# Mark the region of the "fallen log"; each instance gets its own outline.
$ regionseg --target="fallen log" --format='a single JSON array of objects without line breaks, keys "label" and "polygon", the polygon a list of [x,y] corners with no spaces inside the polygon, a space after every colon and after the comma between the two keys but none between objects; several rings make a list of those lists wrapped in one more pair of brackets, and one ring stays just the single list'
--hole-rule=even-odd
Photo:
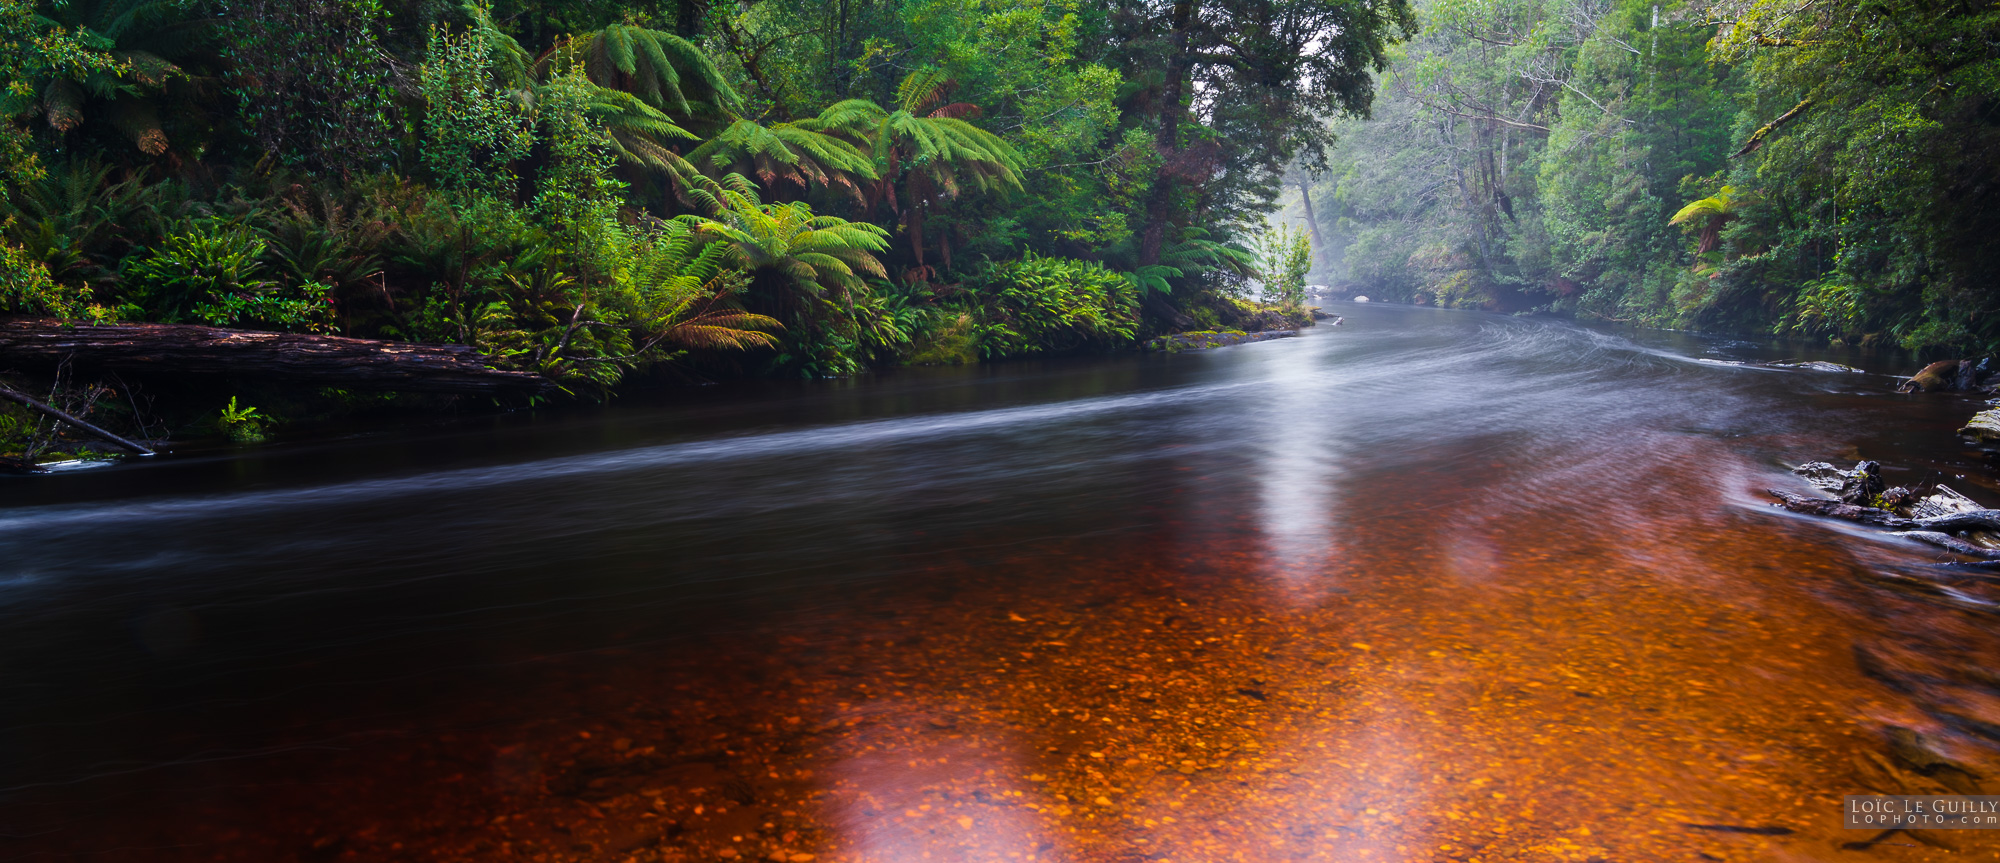
[{"label": "fallen log", "polygon": [[0,384],[0,400],[15,402],[60,422],[101,437],[120,448],[137,455],[148,456],[155,455],[151,449],[109,431],[8,387]]},{"label": "fallen log", "polygon": [[1915,520],[1916,525],[1927,530],[1952,531],[1981,530],[2000,530],[2000,510],[1986,509],[1968,511]]},{"label": "fallen log", "polygon": [[1836,518],[1884,527],[1909,528],[1920,526],[1918,522],[1898,516],[1884,510],[1847,504],[1835,499],[1811,498],[1780,490],[1772,489],[1767,491],[1782,502],[1778,504],[1789,511],[1805,514]]},{"label": "fallen log", "polygon": [[2000,559],[2000,550],[1986,548],[1941,532],[1916,530],[1899,532],[1894,535],[1927,543],[1943,548],[1953,553],[1990,560]]},{"label": "fallen log", "polygon": [[130,324],[75,326],[54,319],[0,319],[0,365],[52,368],[66,361],[77,368],[174,375],[226,375],[354,389],[479,395],[541,392],[554,386],[539,374],[495,368],[489,358],[467,345],[435,345],[306,334],[235,330],[196,325],[162,324]]}]

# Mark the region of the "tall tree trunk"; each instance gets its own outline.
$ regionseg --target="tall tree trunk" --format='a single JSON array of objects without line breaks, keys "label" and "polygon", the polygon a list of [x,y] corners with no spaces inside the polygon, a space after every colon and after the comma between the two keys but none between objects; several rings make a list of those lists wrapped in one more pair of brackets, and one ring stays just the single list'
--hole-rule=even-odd
[{"label": "tall tree trunk", "polygon": [[676,34],[685,39],[691,39],[699,34],[700,20],[704,14],[703,0],[677,0],[676,29]]},{"label": "tall tree trunk", "polygon": [[849,0],[837,0],[835,37],[828,52],[829,79],[834,82],[836,94],[846,94],[847,76],[843,73],[842,66],[848,42],[849,10],[848,5]]},{"label": "tall tree trunk", "polygon": [[1300,177],[1298,185],[1312,244],[1312,259],[1316,265],[1324,262],[1323,256],[1326,248],[1322,236],[1309,189],[1309,178]]},{"label": "tall tree trunk", "polygon": [[1156,146],[1163,159],[1162,169],[1157,175],[1148,199],[1146,218],[1139,251],[1139,264],[1145,266],[1159,263],[1167,224],[1171,216],[1176,182],[1170,162],[1179,145],[1179,130],[1184,111],[1182,103],[1191,66],[1187,57],[1189,37],[1195,18],[1197,0],[1177,0],[1173,12],[1171,50],[1160,100],[1159,128],[1156,137]]}]

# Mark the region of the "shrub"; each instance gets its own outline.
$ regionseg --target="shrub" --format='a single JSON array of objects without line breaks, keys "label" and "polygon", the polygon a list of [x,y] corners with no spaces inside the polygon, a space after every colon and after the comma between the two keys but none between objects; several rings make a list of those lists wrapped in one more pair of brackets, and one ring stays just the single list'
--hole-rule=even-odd
[{"label": "shrub", "polygon": [[266,242],[248,227],[214,219],[194,219],[166,237],[127,270],[126,277],[137,289],[142,311],[163,322],[194,322],[255,328],[298,329],[322,332],[331,330],[332,308],[326,297],[331,287],[315,281],[288,290],[262,276]]},{"label": "shrub", "polygon": [[1132,343],[1140,322],[1138,292],[1127,279],[1097,263],[1056,257],[1031,256],[992,265],[977,279],[988,327],[979,349],[987,358],[1119,346]]},{"label": "shrub", "polygon": [[918,341],[908,360],[911,365],[956,365],[976,363],[979,359],[980,327],[971,314],[961,314]]},{"label": "shrub", "polygon": [[299,329],[311,332],[333,332],[331,300],[327,297],[333,287],[319,282],[308,282],[291,291],[262,293],[248,292],[229,293],[212,302],[198,303],[192,311],[196,318],[213,325],[263,329],[294,330]]},{"label": "shrub", "polygon": [[46,265],[19,247],[0,243],[0,312],[12,312],[49,315],[65,318],[78,317],[88,312],[83,289],[63,286],[53,280]]},{"label": "shrub", "polygon": [[214,302],[232,293],[257,293],[270,286],[260,276],[265,243],[246,227],[213,219],[195,219],[185,222],[178,231],[169,234],[126,271],[126,279],[136,290],[145,312],[164,322],[184,322],[193,318],[197,305]]}]

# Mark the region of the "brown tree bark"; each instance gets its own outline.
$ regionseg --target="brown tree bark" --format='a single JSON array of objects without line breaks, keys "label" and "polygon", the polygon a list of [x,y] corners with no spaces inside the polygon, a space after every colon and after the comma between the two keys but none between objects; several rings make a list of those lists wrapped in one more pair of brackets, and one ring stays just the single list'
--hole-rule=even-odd
[{"label": "brown tree bark", "polygon": [[234,330],[195,325],[161,324],[127,324],[76,327],[61,321],[41,319],[0,319],[0,365],[49,369],[66,360],[78,368],[152,374],[237,376],[354,389],[477,395],[530,394],[553,388],[552,382],[538,374],[494,368],[491,360],[469,345],[434,345],[303,334]]},{"label": "brown tree bark", "polygon": [[1189,73],[1188,44],[1196,13],[1196,0],[1177,0],[1174,7],[1171,38],[1172,54],[1167,65],[1166,79],[1160,98],[1159,128],[1156,137],[1156,146],[1163,161],[1163,167],[1156,177],[1148,199],[1145,225],[1141,234],[1138,262],[1141,266],[1159,264],[1166,226],[1170,218],[1175,181],[1171,166],[1173,156],[1179,146],[1179,131],[1184,107],[1182,103]]}]

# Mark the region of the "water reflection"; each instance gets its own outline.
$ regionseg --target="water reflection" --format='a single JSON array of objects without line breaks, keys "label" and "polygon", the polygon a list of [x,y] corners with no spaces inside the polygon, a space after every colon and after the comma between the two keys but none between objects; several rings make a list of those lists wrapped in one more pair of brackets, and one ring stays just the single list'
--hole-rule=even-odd
[{"label": "water reflection", "polygon": [[[1208,354],[914,371],[882,381],[569,414],[493,418],[220,459],[190,459],[0,487],[0,687],[0,859],[605,860],[1545,860],[1821,857],[1842,842],[1831,808],[1883,725],[1936,730],[1934,714],[1978,696],[1953,689],[1919,705],[1855,667],[1856,642],[1910,668],[1908,634],[1944,625],[1915,600],[1883,599],[1859,578],[1902,550],[1854,551],[1845,538],[1753,504],[1781,460],[1863,450],[1912,468],[1966,472],[1948,442],[1930,450],[1877,430],[1892,410],[1903,428],[1954,423],[1956,406],[1870,395],[1859,377],[1696,362],[1712,344],[1644,345],[1562,324],[1370,305],[1338,329]],[[1952,624],[1957,649],[1979,656],[1978,627]]]},{"label": "water reflection", "polygon": [[1295,595],[1311,599],[1321,564],[1340,554],[1337,521],[1342,504],[1338,482],[1344,437],[1341,418],[1349,409],[1338,396],[1341,383],[1338,356],[1320,352],[1307,361],[1274,353],[1259,356],[1260,391],[1269,397],[1241,418],[1243,430],[1256,439],[1259,498],[1258,527],[1267,540],[1267,559],[1274,576]]},{"label": "water reflection", "polygon": [[828,785],[839,842],[860,859],[896,863],[936,860],[1060,860],[1069,857],[1041,813],[1070,809],[1068,805],[1044,796],[1022,756],[1026,745],[1014,735],[992,733],[970,724],[960,729],[957,715],[912,704],[879,702],[858,706],[835,719],[849,731],[842,735]]}]

